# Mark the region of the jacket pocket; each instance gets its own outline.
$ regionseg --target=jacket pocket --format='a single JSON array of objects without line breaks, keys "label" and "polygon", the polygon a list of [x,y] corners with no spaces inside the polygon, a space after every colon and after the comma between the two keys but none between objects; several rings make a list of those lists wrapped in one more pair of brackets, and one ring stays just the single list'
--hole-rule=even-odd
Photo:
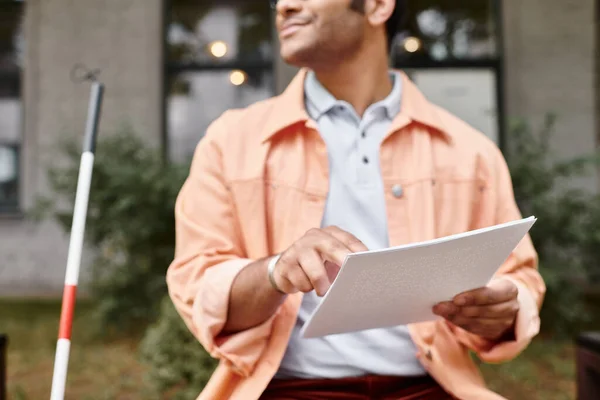
[{"label": "jacket pocket", "polygon": [[480,228],[485,218],[483,210],[483,201],[488,190],[486,183],[474,177],[457,177],[449,177],[437,178],[433,181],[434,211],[436,223],[436,236],[441,237],[464,232]]},{"label": "jacket pocket", "polygon": [[286,249],[293,243],[301,237],[305,232],[311,228],[320,226],[320,218],[324,204],[324,199],[320,196],[313,195],[301,189],[279,181],[265,181],[266,205],[266,213],[267,231],[270,235],[269,240],[269,244],[273,253],[278,253]]}]

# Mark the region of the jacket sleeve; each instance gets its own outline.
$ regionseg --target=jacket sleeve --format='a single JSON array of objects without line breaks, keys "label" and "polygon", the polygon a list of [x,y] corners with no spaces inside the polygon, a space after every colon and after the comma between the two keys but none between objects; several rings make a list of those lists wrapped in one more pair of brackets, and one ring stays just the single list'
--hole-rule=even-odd
[{"label": "jacket sleeve", "polygon": [[[452,326],[453,331],[462,343],[477,353],[478,357],[484,362],[495,363],[510,361],[521,353],[539,332],[540,326],[539,310],[541,308],[546,289],[545,283],[538,271],[538,257],[528,234],[511,254],[498,271],[494,279],[510,279],[518,288],[519,311],[516,320],[515,329],[510,339],[498,342],[493,342],[476,335],[467,332],[461,328]],[[499,224],[520,219],[522,217],[515,200],[510,173],[505,160],[500,151],[496,149],[493,172],[495,213],[495,223]]]},{"label": "jacket sleeve", "polygon": [[224,175],[222,146],[218,143],[224,136],[226,116],[222,116],[210,126],[205,137],[201,140],[196,149],[189,174],[178,196],[175,207],[176,229],[176,240],[175,257],[167,272],[167,282],[169,294],[177,310],[190,330],[212,357],[219,359],[239,374],[245,376],[249,375],[266,345],[271,329],[273,318],[254,328],[228,336],[220,335],[227,318],[230,291],[234,279],[240,271],[253,261],[246,257],[235,209],[229,187]]}]

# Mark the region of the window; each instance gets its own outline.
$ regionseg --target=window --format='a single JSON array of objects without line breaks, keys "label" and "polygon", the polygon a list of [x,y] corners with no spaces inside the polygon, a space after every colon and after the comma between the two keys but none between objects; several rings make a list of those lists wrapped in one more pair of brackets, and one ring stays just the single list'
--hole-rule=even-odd
[{"label": "window", "polygon": [[501,59],[500,0],[406,0],[408,12],[403,28],[396,36],[393,42],[392,61],[396,67],[404,69],[429,100],[443,107],[464,120],[502,146],[503,114],[501,75],[502,69]]},{"label": "window", "polygon": [[395,59],[395,64],[408,64],[429,61],[435,62],[454,61],[470,62],[497,59],[499,52],[497,18],[497,0],[407,0],[408,13],[403,31],[398,34],[394,41]]},{"label": "window", "polygon": [[272,31],[272,16],[268,1],[262,0],[169,0],[166,33],[167,57],[167,133],[166,142],[169,160],[185,162],[190,159],[197,144],[204,134],[208,125],[228,109],[245,107],[257,101],[270,97],[274,94]]},{"label": "window", "polygon": [[2,1],[0,5],[0,212],[13,212],[19,209],[19,179],[22,108],[21,93],[21,79],[22,53],[24,41],[22,30],[24,4],[20,1]]}]

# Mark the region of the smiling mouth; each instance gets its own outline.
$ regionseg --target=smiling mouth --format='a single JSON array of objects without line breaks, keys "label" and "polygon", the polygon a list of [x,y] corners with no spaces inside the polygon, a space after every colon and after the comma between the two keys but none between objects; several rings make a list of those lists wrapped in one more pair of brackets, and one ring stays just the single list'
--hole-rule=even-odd
[{"label": "smiling mouth", "polygon": [[280,31],[279,34],[281,38],[286,38],[293,35],[294,34],[302,28],[306,26],[308,24],[306,23],[294,23],[283,27]]}]

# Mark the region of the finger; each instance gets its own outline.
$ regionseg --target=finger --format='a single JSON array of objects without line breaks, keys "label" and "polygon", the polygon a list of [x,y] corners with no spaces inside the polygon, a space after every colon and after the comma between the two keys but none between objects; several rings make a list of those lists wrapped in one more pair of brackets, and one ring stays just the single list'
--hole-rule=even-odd
[{"label": "finger", "polygon": [[459,315],[460,308],[451,302],[443,302],[434,306],[433,309],[434,314],[450,320],[454,318],[458,313]]},{"label": "finger", "polygon": [[354,253],[359,252],[368,251],[368,249],[364,243],[353,235],[348,232],[343,230],[336,226],[331,226],[324,228],[324,231],[330,234],[343,243]]},{"label": "finger", "polygon": [[308,278],[317,295],[324,296],[330,286],[330,282],[325,267],[324,262],[318,252],[312,249],[301,252],[299,259],[299,263],[302,269]]},{"label": "finger", "polygon": [[487,338],[495,338],[499,336],[504,332],[511,327],[514,321],[510,319],[498,319],[476,318],[469,318],[458,315],[453,318],[450,322],[459,327],[460,327],[468,332]]},{"label": "finger", "polygon": [[508,280],[500,279],[490,283],[489,286],[460,294],[453,299],[453,303],[458,306],[490,305],[509,301],[517,298],[518,293],[518,289],[515,284]]},{"label": "finger", "polygon": [[491,340],[495,340],[499,338],[507,332],[514,325],[514,321],[510,319],[499,320],[496,324],[481,324],[475,325],[474,333],[484,338]]},{"label": "finger", "polygon": [[301,267],[298,265],[285,271],[285,278],[287,278],[294,288],[301,292],[306,293],[311,292],[314,288],[309,278]]},{"label": "finger", "polygon": [[341,269],[341,267],[331,262],[327,261],[325,261],[325,267],[329,281],[330,285],[333,283],[339,273]]},{"label": "finger", "polygon": [[285,293],[292,294],[298,292],[298,291],[293,285],[288,278],[288,274],[285,271],[290,268],[290,264],[294,264],[295,262],[293,256],[290,256],[290,250],[289,250],[282,253],[274,268],[273,273],[273,277],[276,285],[279,290]]},{"label": "finger", "polygon": [[281,291],[291,294],[300,291],[307,292],[312,290],[312,284],[298,263],[298,258],[297,253],[294,248],[291,248],[282,254],[275,267],[274,272],[274,276],[276,283]]},{"label": "finger", "polygon": [[324,261],[329,261],[337,265],[341,266],[348,254],[352,253],[352,250],[342,242],[329,233],[321,230],[316,231],[311,233],[308,239],[312,242],[307,247],[315,248],[319,253]]},{"label": "finger", "polygon": [[299,290],[290,282],[288,278],[279,274],[275,273],[274,275],[277,286],[282,293],[293,294],[299,292]]},{"label": "finger", "polygon": [[469,318],[484,318],[497,319],[515,317],[519,310],[519,303],[515,300],[491,305],[481,306],[469,306],[458,308],[458,312],[462,315]]}]

